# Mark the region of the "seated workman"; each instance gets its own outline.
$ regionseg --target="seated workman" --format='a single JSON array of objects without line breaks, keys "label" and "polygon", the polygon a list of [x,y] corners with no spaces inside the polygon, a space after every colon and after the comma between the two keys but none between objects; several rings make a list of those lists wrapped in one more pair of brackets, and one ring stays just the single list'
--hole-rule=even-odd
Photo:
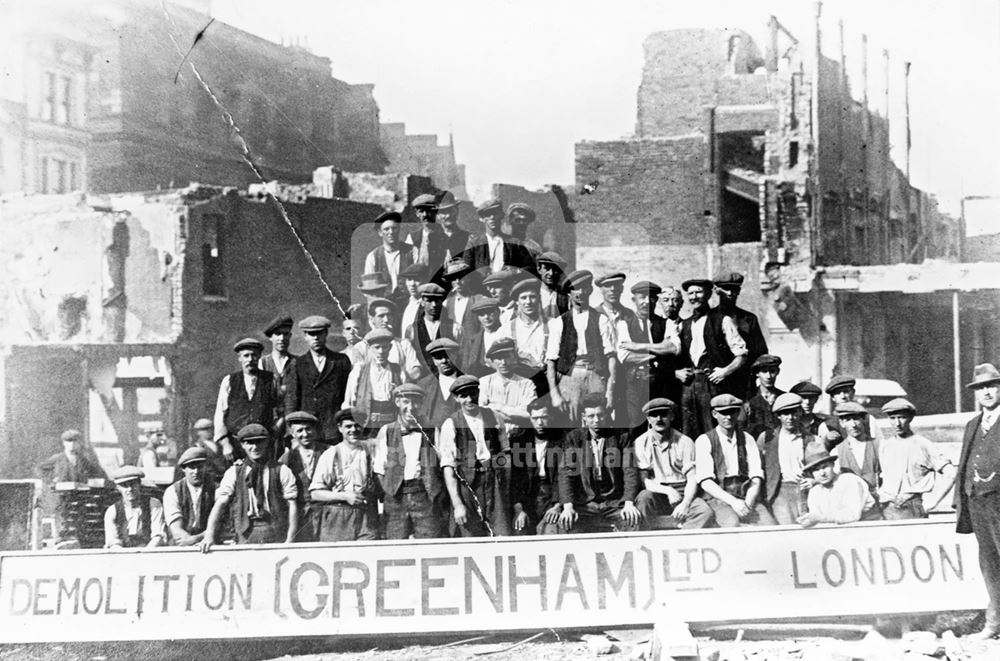
[{"label": "seated workman", "polygon": [[803,471],[814,481],[807,498],[808,511],[798,518],[798,523],[805,528],[824,523],[843,524],[859,521],[883,519],[866,481],[852,473],[838,471],[835,466],[837,457],[829,453],[822,444],[814,443],[807,449]]},{"label": "seated workman", "polygon": [[105,547],[110,549],[140,547],[153,547],[165,545],[167,537],[162,505],[158,499],[146,496],[141,493],[141,479],[146,475],[140,468],[133,466],[123,466],[114,472],[112,476],[121,498],[107,508],[104,517]]}]

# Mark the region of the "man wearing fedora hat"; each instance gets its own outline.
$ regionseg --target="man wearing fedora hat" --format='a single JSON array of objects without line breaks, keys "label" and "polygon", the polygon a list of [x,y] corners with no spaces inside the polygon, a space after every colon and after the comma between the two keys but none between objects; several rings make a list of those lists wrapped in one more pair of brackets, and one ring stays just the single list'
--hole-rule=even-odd
[{"label": "man wearing fedora hat", "polygon": [[373,470],[381,486],[384,509],[384,526],[386,539],[408,539],[411,534],[416,538],[434,538],[446,536],[446,497],[442,474],[441,463],[433,438],[434,430],[423,425],[422,405],[425,397],[422,389],[414,384],[403,384],[394,390],[394,400],[398,413],[397,419],[380,430],[374,444]]},{"label": "man wearing fedora hat", "polygon": [[333,417],[342,405],[351,368],[351,360],[345,354],[333,351],[326,346],[331,321],[325,317],[313,314],[301,320],[298,325],[308,341],[309,351],[295,360],[295,377],[289,390],[291,395],[286,399],[286,411],[306,411],[317,418],[320,437],[327,442],[335,443],[340,439]]},{"label": "man wearing fedora hat", "polygon": [[809,483],[803,480],[804,455],[807,447],[816,441],[816,437],[806,427],[801,397],[792,393],[778,394],[770,408],[776,421],[759,433],[756,440],[761,456],[764,478],[762,499],[779,525],[794,525],[805,510],[805,504]]},{"label": "man wearing fedora hat", "polygon": [[201,542],[207,525],[209,515],[214,504],[215,480],[209,475],[208,454],[204,449],[199,447],[187,448],[178,461],[178,466],[183,473],[183,477],[165,489],[163,496],[163,515],[174,544],[180,546],[191,546]]},{"label": "man wearing fedora hat", "polygon": [[[363,273],[360,278],[360,283],[357,288],[364,296],[365,303],[364,307],[374,299],[386,297],[396,299],[401,298],[401,293],[393,290],[386,274],[381,271]],[[354,305],[347,310],[351,312]]]},{"label": "man wearing fedora hat", "polygon": [[287,396],[288,385],[292,378],[291,374],[294,370],[294,361],[296,357],[289,352],[290,341],[293,324],[293,318],[287,315],[279,315],[268,323],[263,330],[263,334],[267,337],[271,345],[271,352],[261,357],[259,364],[260,369],[276,374],[279,391],[279,405],[276,411],[276,419],[280,420],[284,413],[284,401]]},{"label": "man wearing fedora hat", "polygon": [[813,484],[809,491],[807,501],[808,511],[798,517],[798,523],[804,527],[810,527],[820,524],[845,524],[859,521],[878,520],[882,518],[877,505],[866,483],[856,475],[846,472],[839,472],[836,468],[836,456],[830,454],[822,443],[813,443],[808,447],[804,458],[803,473],[809,476]]},{"label": "man wearing fedora hat", "polygon": [[312,502],[310,488],[320,457],[331,446],[319,439],[318,419],[310,413],[303,411],[293,411],[286,416],[285,422],[293,443],[279,459],[280,463],[288,467],[295,477],[298,491],[297,498],[299,522],[296,538],[297,542],[307,542],[318,541],[321,513],[321,509]]},{"label": "man wearing fedora hat", "polygon": [[441,229],[442,240],[445,246],[444,261],[463,256],[470,234],[458,226],[459,212],[459,203],[450,191],[445,191],[440,197],[437,204],[437,222]]},{"label": "man wearing fedora hat", "polygon": [[388,285],[389,297],[395,300],[401,297],[405,292],[399,277],[400,272],[410,265],[417,261],[417,251],[415,247],[403,243],[400,239],[400,226],[402,218],[398,212],[389,211],[379,215],[374,221],[381,241],[380,245],[370,251],[366,256],[364,268],[364,273],[383,273],[388,279]]},{"label": "man wearing fedora hat", "polygon": [[355,415],[359,423],[363,425],[367,436],[372,436],[383,426],[396,418],[396,411],[392,399],[393,390],[404,382],[400,365],[389,362],[389,355],[394,337],[391,331],[384,329],[376,329],[369,332],[364,338],[369,347],[366,359],[353,366],[348,379],[345,398],[342,407],[356,409]]},{"label": "man wearing fedora hat", "polygon": [[708,303],[713,285],[711,280],[695,278],[683,282],[682,287],[692,308],[692,316],[681,322],[677,377],[685,384],[682,397],[683,427],[686,434],[694,438],[714,427],[714,414],[710,400],[721,394],[728,394],[742,400],[747,397],[747,379],[740,369],[747,364],[748,348],[732,317],[723,310],[710,308]]},{"label": "man wearing fedora hat", "polygon": [[502,224],[504,217],[503,206],[499,200],[488,200],[477,209],[477,215],[483,226],[483,232],[469,237],[465,250],[464,258],[476,270],[485,268],[492,272],[497,272],[511,266],[523,269],[529,269],[534,267],[532,256],[525,246],[509,235],[502,232]]},{"label": "man wearing fedora hat", "polygon": [[276,412],[282,406],[278,377],[273,373],[259,369],[259,364],[264,344],[253,338],[245,338],[235,343],[233,347],[240,365],[240,371],[224,376],[220,384],[214,416],[215,439],[222,449],[225,457],[230,461],[241,456],[239,446],[234,441],[236,431],[248,424],[259,424],[269,430],[273,430],[276,422]]},{"label": "man wearing fedora hat", "polygon": [[924,505],[924,495],[934,490],[936,485],[936,476],[948,470],[947,484],[936,501],[929,507],[932,511],[951,489],[956,476],[954,465],[937,450],[934,443],[923,436],[913,433],[911,426],[917,408],[905,398],[895,398],[881,407],[888,418],[893,432],[881,441],[879,459],[882,472],[882,480],[878,493],[884,517],[888,520],[927,518],[927,512]]},{"label": "man wearing fedora hat", "polygon": [[979,563],[989,598],[984,629],[976,635],[980,638],[997,638],[1000,634],[1000,423],[1000,372],[993,364],[985,363],[975,366],[972,381],[966,386],[973,390],[976,402],[982,411],[968,422],[965,430],[957,474],[954,502],[957,516],[957,532],[962,534],[975,533],[979,549]]},{"label": "man wearing fedora hat", "polygon": [[142,494],[141,489],[141,479],[146,476],[140,468],[132,466],[123,466],[114,472],[111,476],[115,483],[120,497],[115,503],[107,508],[104,515],[105,547],[110,549],[140,547],[155,547],[166,544],[167,535],[162,504],[159,500]]}]

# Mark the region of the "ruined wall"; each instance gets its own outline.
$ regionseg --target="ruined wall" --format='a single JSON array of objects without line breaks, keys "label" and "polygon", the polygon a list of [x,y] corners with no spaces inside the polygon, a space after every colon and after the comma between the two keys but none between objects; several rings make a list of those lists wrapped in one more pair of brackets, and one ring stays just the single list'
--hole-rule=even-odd
[{"label": "ruined wall", "polygon": [[382,123],[380,127],[381,146],[388,160],[385,172],[398,173],[413,173],[430,177],[439,188],[449,190],[459,199],[467,197],[465,182],[465,166],[456,163],[453,143],[442,145],[438,144],[438,137],[432,134],[422,135],[407,134],[405,124],[401,123]]}]

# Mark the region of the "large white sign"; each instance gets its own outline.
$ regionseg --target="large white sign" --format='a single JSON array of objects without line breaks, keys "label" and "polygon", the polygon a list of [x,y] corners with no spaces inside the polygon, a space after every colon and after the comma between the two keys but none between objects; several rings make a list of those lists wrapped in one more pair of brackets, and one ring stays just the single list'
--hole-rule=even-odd
[{"label": "large white sign", "polygon": [[667,607],[689,622],[731,621],[983,608],[987,603],[972,535],[955,535],[953,520],[800,529],[787,527],[611,535],[219,548],[206,555],[187,549],[110,552],[17,553],[0,556],[0,643],[324,636],[652,624],[661,608]]}]

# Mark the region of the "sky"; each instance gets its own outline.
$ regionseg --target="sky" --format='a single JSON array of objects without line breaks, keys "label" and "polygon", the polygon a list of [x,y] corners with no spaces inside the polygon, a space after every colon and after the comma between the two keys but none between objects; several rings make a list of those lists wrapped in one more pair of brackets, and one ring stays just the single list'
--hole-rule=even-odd
[{"label": "sky", "polygon": [[[348,0],[212,0],[212,12],[217,19],[275,41],[299,41],[315,53],[331,58],[333,75],[350,83],[373,83],[382,122],[406,122],[408,133],[435,133],[443,144],[453,135],[457,160],[467,166],[467,185],[474,200],[488,196],[490,184],[504,182],[533,188],[574,182],[574,145],[577,141],[618,139],[634,133],[636,96],[643,67],[643,39],[652,32],[689,27],[742,28],[764,47],[768,17],[773,14],[812,52],[815,32],[815,3],[804,0],[744,1],[550,0]],[[969,195],[1000,195],[1000,121],[1000,0],[829,0],[822,5],[823,51],[838,56],[837,20],[844,20],[847,58],[855,94],[860,97],[860,34],[869,38],[869,96],[875,108],[883,105],[882,49],[890,50],[890,117],[897,161],[902,168],[904,152],[903,61],[912,61],[910,89],[912,135],[911,178],[914,185],[938,195],[946,209],[957,213],[959,199]],[[1000,231],[1000,201],[968,203],[969,234]]]}]

